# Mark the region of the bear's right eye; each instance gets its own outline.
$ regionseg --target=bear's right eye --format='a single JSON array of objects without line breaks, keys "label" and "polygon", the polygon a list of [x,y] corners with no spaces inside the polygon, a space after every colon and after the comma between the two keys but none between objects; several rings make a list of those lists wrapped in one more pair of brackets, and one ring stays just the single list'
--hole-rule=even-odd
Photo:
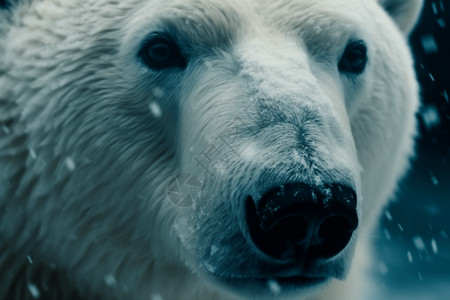
[{"label": "bear's right eye", "polygon": [[139,56],[146,65],[150,68],[155,70],[159,70],[167,68],[186,68],[186,61],[179,49],[177,45],[170,36],[163,33],[153,33],[139,52]]}]

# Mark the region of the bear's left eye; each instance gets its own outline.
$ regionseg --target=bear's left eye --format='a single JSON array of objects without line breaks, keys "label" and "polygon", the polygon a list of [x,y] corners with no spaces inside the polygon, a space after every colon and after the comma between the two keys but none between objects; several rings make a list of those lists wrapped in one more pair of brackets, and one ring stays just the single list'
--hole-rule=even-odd
[{"label": "bear's left eye", "polygon": [[345,73],[349,73],[357,75],[362,73],[366,67],[367,61],[367,51],[366,44],[362,40],[358,41],[355,41],[348,44],[340,61],[338,67],[340,72]]},{"label": "bear's left eye", "polygon": [[139,56],[146,65],[150,68],[155,70],[159,70],[167,68],[185,68],[186,64],[186,60],[181,53],[178,47],[171,37],[165,34],[161,33],[154,33],[146,42],[145,44],[139,52]]}]

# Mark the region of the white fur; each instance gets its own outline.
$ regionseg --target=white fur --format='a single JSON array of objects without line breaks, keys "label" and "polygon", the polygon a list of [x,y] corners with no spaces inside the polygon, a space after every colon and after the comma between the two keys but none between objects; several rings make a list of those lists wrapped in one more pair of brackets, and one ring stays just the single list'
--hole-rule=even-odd
[{"label": "white fur", "polygon": [[[301,299],[361,299],[358,288],[370,256],[369,235],[383,206],[394,193],[397,182],[407,170],[415,133],[415,113],[418,106],[418,89],[405,37],[416,22],[423,1],[377,0],[298,0],[292,1],[144,0],[19,0],[9,9],[0,12],[0,297],[32,298],[26,285],[33,282],[44,295],[48,286],[59,299],[91,299],[229,299],[248,296],[248,287],[231,291],[221,284],[220,277],[240,279],[260,275],[268,259],[251,244],[245,224],[244,201],[249,194],[256,199],[273,186],[300,181],[318,185],[335,182],[352,186],[357,192],[360,224],[348,247],[322,269],[341,279],[345,278],[356,245],[355,262],[346,281],[333,280],[327,285],[286,295]],[[148,34],[155,31],[168,31],[188,58],[186,70],[150,70],[136,56]],[[190,208],[179,208],[169,201],[165,190],[173,176],[183,172],[195,174],[203,184],[201,193]],[[337,64],[350,38],[362,39],[367,43],[369,61],[365,73],[354,80],[338,72]],[[260,290],[259,298],[282,298],[284,291],[271,282]],[[216,160],[225,165],[205,171],[198,163],[208,164],[204,149],[216,150]]]}]

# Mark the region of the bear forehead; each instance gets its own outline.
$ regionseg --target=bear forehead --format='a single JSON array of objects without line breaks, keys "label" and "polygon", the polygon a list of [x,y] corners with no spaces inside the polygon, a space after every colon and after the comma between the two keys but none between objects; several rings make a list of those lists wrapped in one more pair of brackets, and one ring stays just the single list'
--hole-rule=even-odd
[{"label": "bear forehead", "polygon": [[[216,12],[218,17],[217,21],[224,21],[229,22],[250,17],[262,16],[267,21],[277,21],[300,20],[316,16],[327,17],[343,21],[347,19],[356,19],[365,9],[366,3],[371,2],[376,2],[376,0],[279,0],[275,1],[271,0],[228,0],[224,1],[210,0],[158,0],[144,1],[140,0],[140,5],[134,5],[140,9],[147,12],[167,12],[179,16],[188,17],[199,21],[204,20],[214,20],[211,18]],[[219,17],[222,13],[222,19]]]},{"label": "bear forehead", "polygon": [[[228,0],[139,0],[119,1],[105,0],[101,1],[93,0],[77,1],[76,5],[70,0],[44,0],[32,2],[32,8],[25,14],[24,23],[26,28],[40,29],[41,35],[45,33],[58,41],[67,37],[73,40],[83,39],[88,44],[90,39],[97,40],[106,32],[110,38],[104,44],[120,40],[124,48],[138,47],[150,33],[160,31],[170,33],[181,46],[191,45],[196,48],[203,45],[208,47],[221,46],[242,38],[268,36],[272,38],[278,36],[289,36],[317,49],[314,53],[325,51],[341,44],[351,36],[358,36],[360,31],[378,30],[373,15],[382,10],[374,11],[376,0]],[[17,31],[14,36],[26,34]],[[120,34],[109,34],[119,30]]]},{"label": "bear forehead", "polygon": [[215,46],[244,35],[255,36],[254,32],[262,32],[272,36],[281,35],[288,35],[297,37],[307,44],[319,46],[326,42],[332,47],[333,42],[340,44],[351,35],[356,35],[362,28],[371,26],[369,21],[373,13],[373,7],[369,7],[375,0],[231,0],[224,1],[210,0],[173,0],[165,1],[155,0],[142,3],[130,17],[132,21],[124,25],[124,29],[128,34],[132,33],[132,39],[145,39],[145,35],[153,31],[165,31],[171,33],[180,41],[187,38],[190,45],[193,41],[210,46]]}]

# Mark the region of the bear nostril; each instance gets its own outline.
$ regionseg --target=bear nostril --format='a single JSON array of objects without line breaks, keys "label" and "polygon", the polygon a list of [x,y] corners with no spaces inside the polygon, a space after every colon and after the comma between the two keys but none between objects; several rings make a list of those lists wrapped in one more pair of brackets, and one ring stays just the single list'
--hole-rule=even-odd
[{"label": "bear nostril", "polygon": [[352,227],[350,223],[345,217],[341,216],[334,216],[329,218],[328,218],[320,225],[319,232],[319,237],[323,239],[329,238],[333,238],[348,234],[348,233],[352,233],[354,229],[352,229]]},{"label": "bear nostril", "polygon": [[324,220],[320,226],[318,234],[321,240],[321,247],[312,247],[311,251],[312,257],[319,257],[328,258],[332,257],[336,255],[343,250],[350,240],[352,236],[353,231],[355,230],[356,226],[352,220],[344,216],[332,216]]},{"label": "bear nostril", "polygon": [[308,226],[306,221],[303,217],[299,216],[293,216],[280,220],[271,230],[271,234],[277,235],[294,241],[300,242],[306,239],[307,235]]}]

